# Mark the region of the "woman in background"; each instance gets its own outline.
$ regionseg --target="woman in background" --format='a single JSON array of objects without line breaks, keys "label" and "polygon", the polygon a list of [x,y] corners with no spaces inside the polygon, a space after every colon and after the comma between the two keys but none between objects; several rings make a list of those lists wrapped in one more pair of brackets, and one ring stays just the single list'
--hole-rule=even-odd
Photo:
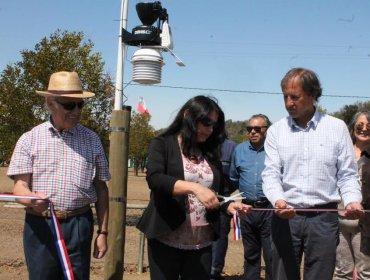
[{"label": "woman in background", "polygon": [[[370,279],[370,220],[367,214],[359,220],[348,220],[339,213],[340,241],[337,249],[335,275],[337,280],[349,280],[354,279],[361,280]],[[369,157],[370,149],[370,111],[360,111],[354,116],[349,128],[353,140],[356,159],[358,163],[362,189],[364,209],[369,209],[370,203],[370,199],[369,195],[370,185],[369,171],[370,165]]]},{"label": "woman in background", "polygon": [[[225,121],[223,112],[214,99],[204,96],[197,96],[192,98],[183,105],[171,125],[150,143],[147,167],[147,180],[151,193],[149,204],[138,224],[138,228],[148,237],[148,255],[151,279],[162,280],[192,279],[203,280],[210,280],[212,253],[212,241],[217,238],[219,230],[219,213],[220,203],[215,193],[223,193],[223,181],[222,166],[220,160],[221,145],[225,138]],[[243,215],[250,211],[250,206],[238,202],[224,203],[221,208],[231,214],[238,210]]]}]

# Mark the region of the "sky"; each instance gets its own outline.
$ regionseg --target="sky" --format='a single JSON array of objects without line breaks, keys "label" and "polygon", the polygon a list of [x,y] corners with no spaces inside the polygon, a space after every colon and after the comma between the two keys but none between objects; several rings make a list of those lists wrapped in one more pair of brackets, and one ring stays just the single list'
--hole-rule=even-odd
[{"label": "sky", "polygon": [[[227,1],[213,0],[162,0],[162,7],[167,9],[174,45],[173,51],[187,66],[178,68],[173,57],[168,52],[162,53],[165,63],[162,69],[162,82],[156,86],[143,86],[132,82],[132,68],[130,60],[137,47],[128,46],[124,62],[124,83],[128,84],[124,90],[126,104],[136,111],[140,95],[144,99],[151,116],[151,124],[156,130],[169,125],[182,105],[192,97],[200,94],[216,97],[228,120],[242,121],[257,113],[264,113],[274,122],[286,116],[280,85],[281,78],[293,67],[306,67],[316,72],[321,81],[324,92],[318,103],[330,113],[337,111],[346,105],[370,100],[370,0],[231,0]],[[0,72],[8,65],[22,60],[21,51],[25,49],[32,50],[43,37],[48,37],[58,29],[81,32],[95,44],[94,51],[101,53],[106,70],[115,80],[119,39],[119,21],[121,13],[121,0],[0,0]],[[143,1],[126,0],[128,7],[127,29],[131,31],[134,27],[141,25],[135,9],[136,4]]]}]

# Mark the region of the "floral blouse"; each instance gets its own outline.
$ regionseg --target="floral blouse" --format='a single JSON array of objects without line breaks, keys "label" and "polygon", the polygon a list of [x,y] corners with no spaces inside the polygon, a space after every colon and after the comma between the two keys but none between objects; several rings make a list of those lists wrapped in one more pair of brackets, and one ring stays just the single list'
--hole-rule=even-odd
[{"label": "floral blouse", "polygon": [[[186,200],[186,219],[183,224],[178,227],[177,229],[170,233],[160,237],[158,240],[167,245],[176,248],[190,250],[203,248],[211,245],[213,238],[213,231],[206,219],[206,209],[200,201],[192,194],[188,194]],[[184,170],[184,178],[186,181],[195,182],[209,188],[212,186],[213,180],[213,173],[207,161],[203,158],[199,158],[196,164],[182,154]]]}]

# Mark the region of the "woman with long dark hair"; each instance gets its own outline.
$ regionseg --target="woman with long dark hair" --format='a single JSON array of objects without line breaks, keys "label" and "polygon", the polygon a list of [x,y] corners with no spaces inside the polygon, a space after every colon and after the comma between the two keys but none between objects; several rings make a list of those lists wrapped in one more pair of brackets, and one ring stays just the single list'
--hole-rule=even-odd
[{"label": "woman with long dark hair", "polygon": [[150,143],[147,167],[147,180],[151,193],[149,204],[138,224],[138,228],[148,237],[148,255],[151,279],[159,280],[164,279],[187,279],[210,280],[212,253],[212,241],[217,238],[219,230],[219,208],[233,215],[235,211],[245,214],[250,211],[250,206],[237,202],[226,203],[221,206],[216,193],[223,193],[224,180],[220,158],[221,145],[226,137],[224,113],[214,99],[206,96],[197,96],[192,98],[183,105],[171,125]]}]

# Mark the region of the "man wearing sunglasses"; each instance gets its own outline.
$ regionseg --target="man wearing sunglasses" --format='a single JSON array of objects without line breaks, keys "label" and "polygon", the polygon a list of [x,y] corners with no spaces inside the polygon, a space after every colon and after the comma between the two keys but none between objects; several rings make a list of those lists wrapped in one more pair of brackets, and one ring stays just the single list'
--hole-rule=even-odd
[{"label": "man wearing sunglasses", "polygon": [[[264,167],[265,154],[264,145],[267,130],[271,123],[268,117],[262,114],[254,115],[248,120],[246,130],[249,141],[243,142],[236,147],[233,154],[230,169],[230,179],[239,189],[243,194],[244,198],[242,202],[255,208],[267,208],[271,206],[262,189],[262,179],[261,174]],[[266,280],[272,280],[271,267],[270,222],[272,213],[269,211],[252,211],[249,215],[240,217],[240,223],[244,249],[244,280],[255,280],[260,279],[261,269],[261,251],[263,251],[264,262],[266,266],[265,275]]]},{"label": "man wearing sunglasses", "polygon": [[293,68],[282,78],[281,85],[285,106],[289,116],[282,119],[270,127],[267,133],[265,144],[266,153],[265,168],[262,174],[264,192],[275,208],[271,223],[272,257],[273,262],[272,269],[275,280],[301,280],[301,263],[304,253],[304,280],[330,280],[333,278],[338,240],[338,214],[335,210],[338,202],[342,199],[346,209],[345,214],[347,218],[357,218],[362,215],[361,193],[353,146],[346,124],[342,121],[326,114],[319,112],[316,107],[317,102],[322,93],[322,89],[318,77],[313,71],[303,68]]},{"label": "man wearing sunglasses", "polygon": [[108,191],[106,183],[110,178],[106,157],[100,140],[97,134],[79,124],[82,109],[85,99],[95,95],[91,92],[83,91],[77,72],[58,72],[51,75],[47,91],[35,91],[40,95],[45,97],[45,105],[50,114],[50,120],[35,127],[21,136],[14,151],[8,171],[8,176],[14,179],[15,184],[13,193],[16,195],[37,196],[44,200],[35,200],[24,199],[18,201],[26,206],[26,217],[24,227],[24,251],[30,279],[64,279],[62,268],[54,242],[49,202],[53,203],[58,218],[73,270],[74,279],[89,279],[91,252],[91,245],[94,227],[94,220],[90,204],[95,204],[98,226],[98,234],[95,240],[93,256],[101,259],[107,251],[108,205]]}]

